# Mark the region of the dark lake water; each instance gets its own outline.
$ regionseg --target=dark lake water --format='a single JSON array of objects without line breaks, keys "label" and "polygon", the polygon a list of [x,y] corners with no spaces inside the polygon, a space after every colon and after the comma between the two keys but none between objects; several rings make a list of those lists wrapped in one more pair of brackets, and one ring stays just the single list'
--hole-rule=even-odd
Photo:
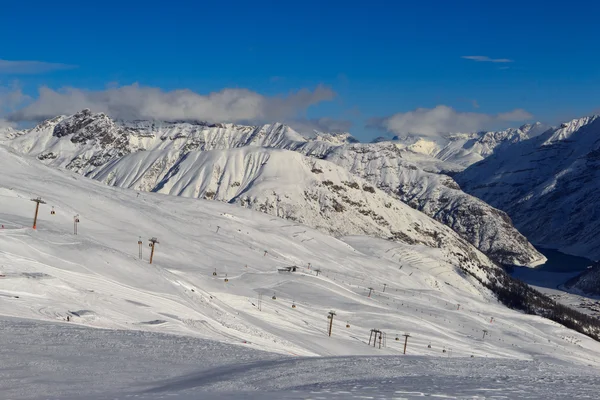
[{"label": "dark lake water", "polygon": [[584,257],[569,255],[553,249],[547,249],[535,246],[537,250],[547,257],[548,261],[543,265],[540,266],[534,269],[536,270],[550,272],[575,272],[584,270],[595,262]]}]

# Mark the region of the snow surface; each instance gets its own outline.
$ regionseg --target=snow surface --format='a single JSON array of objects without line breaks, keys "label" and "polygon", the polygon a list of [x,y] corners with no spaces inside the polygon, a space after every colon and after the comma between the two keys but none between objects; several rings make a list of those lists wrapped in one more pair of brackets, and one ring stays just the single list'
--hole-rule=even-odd
[{"label": "snow surface", "polygon": [[[600,366],[600,343],[551,321],[504,308],[478,281],[458,269],[459,265],[486,279],[478,265],[491,263],[473,247],[469,252],[450,240],[440,247],[392,242],[361,236],[333,238],[311,228],[228,204],[109,187],[68,171],[57,171],[0,147],[0,259],[0,309],[3,345],[0,390],[14,398],[82,397],[82,393],[121,393],[110,398],[140,395],[149,399],[179,394],[185,399],[204,398],[197,390],[216,390],[215,398],[246,398],[248,391],[258,391],[257,398],[346,398],[350,395],[409,398],[424,395],[464,396],[473,391],[479,395],[493,389],[512,399],[530,392],[556,399],[570,389],[572,394],[589,394],[598,376],[585,365]],[[381,349],[368,345],[370,329],[386,331],[386,346]],[[48,202],[41,206],[37,230],[30,229],[36,195]],[[355,358],[374,355],[401,356],[405,331],[410,333],[407,358]],[[159,239],[153,264],[148,264],[147,239],[155,235]],[[332,338],[327,335],[327,312],[335,310]],[[139,261],[137,239],[142,236],[144,259]],[[73,216],[79,214],[78,235],[73,235]],[[298,272],[278,272],[285,266],[298,266]],[[273,357],[292,357],[272,364]],[[15,316],[39,322],[14,321]],[[420,222],[436,225],[424,215]],[[296,358],[304,356],[319,356],[327,358]]]},{"label": "snow surface", "polygon": [[189,337],[150,332],[115,330],[95,330],[81,326],[2,318],[0,322],[0,356],[3,361],[0,371],[0,391],[4,399],[90,399],[99,400],[132,399],[174,399],[178,400],[219,399],[414,399],[425,397],[459,399],[542,399],[595,398],[598,390],[599,369],[558,362],[549,358],[542,358],[532,361],[488,358],[459,358],[450,353],[443,356],[421,357],[417,356],[387,357],[366,356],[305,358],[280,356],[239,346]]}]

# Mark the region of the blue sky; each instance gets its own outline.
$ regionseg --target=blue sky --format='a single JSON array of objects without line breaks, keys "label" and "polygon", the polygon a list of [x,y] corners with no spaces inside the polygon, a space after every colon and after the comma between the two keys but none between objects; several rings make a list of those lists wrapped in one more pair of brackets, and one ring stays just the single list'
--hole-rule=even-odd
[{"label": "blue sky", "polygon": [[[576,1],[559,4],[537,1],[441,1],[419,2],[385,1],[352,2],[335,0],[327,2],[308,1],[136,2],[131,1],[75,2],[32,1],[3,4],[0,57],[0,107],[5,119],[22,125],[55,112],[68,113],[82,105],[123,117],[137,117],[219,119],[253,123],[276,119],[298,125],[299,129],[348,129],[363,141],[382,134],[433,133],[442,130],[485,129],[514,126],[534,119],[552,123],[600,110],[600,53],[597,46],[599,4]],[[480,56],[469,60],[463,56]]]}]

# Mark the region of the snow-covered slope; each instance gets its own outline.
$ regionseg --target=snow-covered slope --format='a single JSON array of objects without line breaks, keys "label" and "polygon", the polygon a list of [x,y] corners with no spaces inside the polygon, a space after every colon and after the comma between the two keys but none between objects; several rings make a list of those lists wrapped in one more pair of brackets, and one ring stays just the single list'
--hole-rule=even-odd
[{"label": "snow-covered slope", "polygon": [[474,358],[455,357],[449,350],[443,357],[409,355],[412,348],[409,338],[409,354],[400,356],[290,357],[266,353],[239,346],[188,337],[178,337],[157,333],[90,329],[80,326],[1,318],[0,357],[3,361],[0,383],[0,391],[5,399],[113,400],[118,399],[153,400],[165,399],[188,400],[337,400],[360,399],[396,400],[451,399],[536,399],[541,400],[592,399],[597,397],[600,371],[596,368],[544,358],[535,361],[480,357]]},{"label": "snow-covered slope", "polygon": [[600,117],[594,116],[573,120],[534,138],[501,149],[486,159],[470,167],[455,178],[466,191],[507,212],[521,232],[536,244],[561,251],[594,259],[600,259],[600,215],[598,211],[600,201]]},{"label": "snow-covered slope", "polygon": [[[360,236],[335,239],[310,228],[228,204],[150,193],[142,193],[106,186],[73,173],[54,170],[0,147],[0,230],[0,314],[53,321],[63,321],[86,326],[190,335],[291,355],[400,354],[403,346],[395,341],[396,333],[411,332],[410,354],[435,356],[452,347],[452,357],[488,356],[527,359],[550,355],[558,359],[595,364],[600,344],[548,320],[506,309],[473,276],[486,283],[495,267],[477,250],[457,237],[450,229],[407,207],[407,219],[419,217],[420,229],[434,228],[442,247],[419,243],[396,243]],[[373,328],[387,331],[387,347],[380,349],[367,345],[369,333]],[[40,195],[48,203],[41,206],[37,230],[30,229],[34,205],[30,198]],[[148,264],[147,237],[158,237],[153,264]],[[328,311],[335,310],[332,338],[327,335]],[[143,260],[138,259],[138,239],[143,239]],[[74,215],[79,215],[78,235],[73,234]],[[278,272],[279,268],[297,266],[297,272]],[[483,328],[492,334],[481,338]]]},{"label": "snow-covered slope", "polygon": [[439,224],[434,224],[430,219],[342,168],[326,161],[314,160],[292,151],[252,147],[245,147],[237,149],[191,152],[174,164],[167,174],[152,188],[140,187],[137,183],[145,178],[147,169],[157,164],[145,154],[140,152],[123,157],[104,168],[98,169],[88,176],[112,186],[129,187],[161,193],[187,197],[214,199],[236,204],[313,227],[336,236],[361,234],[413,243],[422,243],[431,246],[441,246],[443,242],[450,240],[454,246],[466,247],[466,241],[457,239],[451,230]]},{"label": "snow-covered slope", "polygon": [[453,179],[448,176],[426,172],[404,158],[404,153],[391,143],[382,142],[376,144],[339,146],[328,154],[326,159],[345,168],[354,174],[363,177],[384,191],[450,227],[494,260],[504,264],[535,266],[545,262],[546,258],[541,254],[513,227],[509,217],[505,213],[490,206],[477,198],[463,192]]},{"label": "snow-covered slope", "polygon": [[[429,171],[453,170],[453,166],[431,157],[405,150],[392,143],[366,144],[348,144],[356,141],[347,134],[317,134],[312,138],[307,138],[280,124],[251,127],[228,124],[178,123],[139,121],[130,122],[114,121],[105,115],[85,110],[70,117],[58,117],[11,138],[7,143],[21,152],[35,156],[46,164],[66,168],[115,186],[195,197],[205,197],[238,203],[282,217],[299,220],[336,234],[365,233],[388,237],[398,230],[393,210],[385,210],[381,205],[395,204],[394,198],[401,200],[452,228],[499,263],[535,266],[545,260],[511,224],[505,215],[473,197],[464,194],[451,178],[424,172]],[[307,168],[309,161],[295,154],[258,150],[259,147],[294,150],[309,157],[328,160],[369,181],[371,186],[379,187],[393,198],[387,199],[379,192],[375,203],[356,197],[357,193],[342,182],[353,182],[357,179],[331,165],[320,175]],[[335,213],[322,218],[337,203],[353,213],[345,215],[343,223]],[[295,188],[297,182],[317,184],[322,188],[307,191]],[[262,165],[272,154],[276,154],[265,169]],[[354,230],[340,229],[340,225],[353,226]],[[324,178],[331,169],[335,178]],[[230,151],[242,147],[249,150]],[[361,188],[366,184],[361,181],[357,185]],[[286,190],[272,190],[285,186]],[[274,204],[283,202],[283,208]],[[332,183],[324,188],[323,182]]]}]

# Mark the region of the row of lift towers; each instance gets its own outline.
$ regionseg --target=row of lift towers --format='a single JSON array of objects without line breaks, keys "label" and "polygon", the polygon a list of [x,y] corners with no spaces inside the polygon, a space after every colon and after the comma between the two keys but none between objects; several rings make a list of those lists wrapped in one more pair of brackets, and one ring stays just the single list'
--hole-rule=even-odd
[{"label": "row of lift towers", "polygon": [[[368,345],[381,348],[386,346],[386,333],[377,329],[371,329]],[[37,229],[37,223],[40,204],[47,204],[40,196],[30,200],[36,203],[33,225],[33,229]],[[156,237],[149,238],[149,246],[151,249],[149,263],[152,264],[156,244],[160,243]],[[330,311],[327,316],[328,322],[328,336],[332,336],[333,321],[336,314],[334,311]],[[79,214],[74,215],[74,234],[77,235],[78,233]],[[139,252],[139,258],[143,259],[143,243],[140,235],[138,242]],[[406,354],[407,345],[410,334],[406,333],[402,335],[405,339],[404,343],[403,354]],[[368,297],[370,297],[374,289],[369,287],[369,293]],[[51,215],[55,215],[54,207],[52,206]],[[483,338],[488,333],[484,330]],[[345,327],[350,328],[349,323]],[[397,336],[396,341],[401,340]],[[216,271],[212,274],[216,276]],[[384,293],[385,291],[385,283],[384,285]],[[291,307],[295,308],[295,304]],[[276,298],[274,294],[273,298]]]},{"label": "row of lift towers", "polygon": [[[37,223],[40,205],[41,204],[47,204],[41,197],[37,197],[30,200],[35,203],[36,203],[33,224],[33,230],[37,229]],[[155,245],[160,243],[156,237],[152,237],[149,241],[149,247],[151,247],[151,252],[149,262],[152,265],[155,248]],[[78,224],[80,223],[79,214],[75,214],[73,218],[74,218],[74,234],[77,235],[78,233]],[[139,258],[142,259],[142,241],[140,236],[138,241],[139,251]],[[50,215],[55,215],[56,213],[53,206]]]}]

